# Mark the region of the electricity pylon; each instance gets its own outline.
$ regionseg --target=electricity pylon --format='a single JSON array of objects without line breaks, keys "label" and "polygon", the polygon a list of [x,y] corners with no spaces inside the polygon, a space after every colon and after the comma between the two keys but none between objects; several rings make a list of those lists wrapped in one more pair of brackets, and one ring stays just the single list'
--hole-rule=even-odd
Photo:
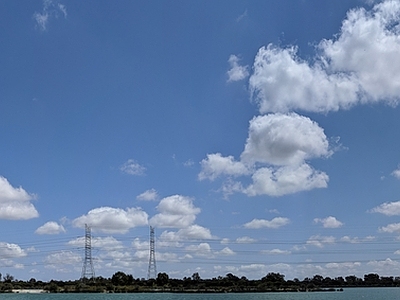
[{"label": "electricity pylon", "polygon": [[156,268],[155,249],[155,248],[154,228],[151,226],[150,226],[150,254],[149,258],[148,275],[148,279],[152,278],[156,278],[157,274]]},{"label": "electricity pylon", "polygon": [[85,278],[94,280],[95,276],[95,275],[92,258],[91,237],[91,229],[86,223],[85,225],[85,256],[82,270],[81,279],[82,280],[86,279]]}]

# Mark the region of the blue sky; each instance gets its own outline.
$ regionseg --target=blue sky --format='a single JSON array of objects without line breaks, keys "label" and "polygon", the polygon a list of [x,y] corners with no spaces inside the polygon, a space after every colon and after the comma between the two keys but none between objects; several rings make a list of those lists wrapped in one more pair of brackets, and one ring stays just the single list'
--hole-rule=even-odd
[{"label": "blue sky", "polygon": [[149,257],[149,225],[155,226],[157,270],[179,279],[197,272],[205,279],[230,274],[260,279],[269,272],[280,272],[288,278],[303,278],[317,274],[334,277],[376,272],[382,275],[398,276],[400,264],[400,198],[399,115],[400,75],[400,1],[288,1],[70,1],[66,0],[22,1],[0,2],[0,125],[0,273],[9,273],[19,279],[78,279],[84,262],[84,224],[91,226],[95,275],[108,277],[117,271],[124,271],[138,278],[146,277]]}]

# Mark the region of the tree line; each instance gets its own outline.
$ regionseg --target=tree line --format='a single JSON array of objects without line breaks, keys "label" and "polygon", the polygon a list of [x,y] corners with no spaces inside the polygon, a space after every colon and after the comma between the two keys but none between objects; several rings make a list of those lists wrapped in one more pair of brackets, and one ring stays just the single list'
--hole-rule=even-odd
[{"label": "tree line", "polygon": [[4,276],[0,275],[0,292],[3,293],[11,292],[18,289],[39,289],[47,292],[56,293],[82,293],[86,292],[95,293],[105,292],[112,293],[158,292],[192,293],[253,292],[285,292],[294,291],[298,292],[315,291],[339,291],[346,287],[400,287],[400,277],[384,277],[374,273],[366,274],[363,278],[359,278],[354,275],[333,278],[316,275],[310,278],[286,280],[283,274],[271,272],[260,279],[252,280],[248,279],[244,276],[238,277],[231,273],[210,279],[202,279],[198,273],[194,273],[191,277],[185,277],[181,279],[170,278],[167,273],[158,273],[157,278],[148,279],[140,278],[135,279],[132,275],[119,271],[109,278],[99,277],[88,279],[87,278],[71,281],[64,281],[52,280],[45,282],[32,278],[28,281],[16,280],[12,275],[8,274]]}]

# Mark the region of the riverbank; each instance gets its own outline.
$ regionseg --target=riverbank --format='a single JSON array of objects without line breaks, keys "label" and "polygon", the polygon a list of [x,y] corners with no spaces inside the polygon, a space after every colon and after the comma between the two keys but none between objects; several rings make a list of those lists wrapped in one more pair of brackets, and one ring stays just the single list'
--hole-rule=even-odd
[{"label": "riverbank", "polygon": [[11,289],[12,293],[27,294],[34,294],[49,293],[46,290],[42,289]]}]

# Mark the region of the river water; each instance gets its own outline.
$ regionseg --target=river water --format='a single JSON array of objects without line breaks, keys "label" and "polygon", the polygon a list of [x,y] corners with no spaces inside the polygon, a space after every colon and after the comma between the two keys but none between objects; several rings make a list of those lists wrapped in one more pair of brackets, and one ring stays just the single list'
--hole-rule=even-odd
[{"label": "river water", "polygon": [[315,292],[305,293],[301,292],[295,293],[252,293],[230,294],[182,294],[158,293],[138,294],[134,293],[128,294],[43,294],[0,294],[0,300],[132,300],[220,300],[321,300],[332,300],[385,299],[400,299],[400,288],[348,288],[341,292]]}]

